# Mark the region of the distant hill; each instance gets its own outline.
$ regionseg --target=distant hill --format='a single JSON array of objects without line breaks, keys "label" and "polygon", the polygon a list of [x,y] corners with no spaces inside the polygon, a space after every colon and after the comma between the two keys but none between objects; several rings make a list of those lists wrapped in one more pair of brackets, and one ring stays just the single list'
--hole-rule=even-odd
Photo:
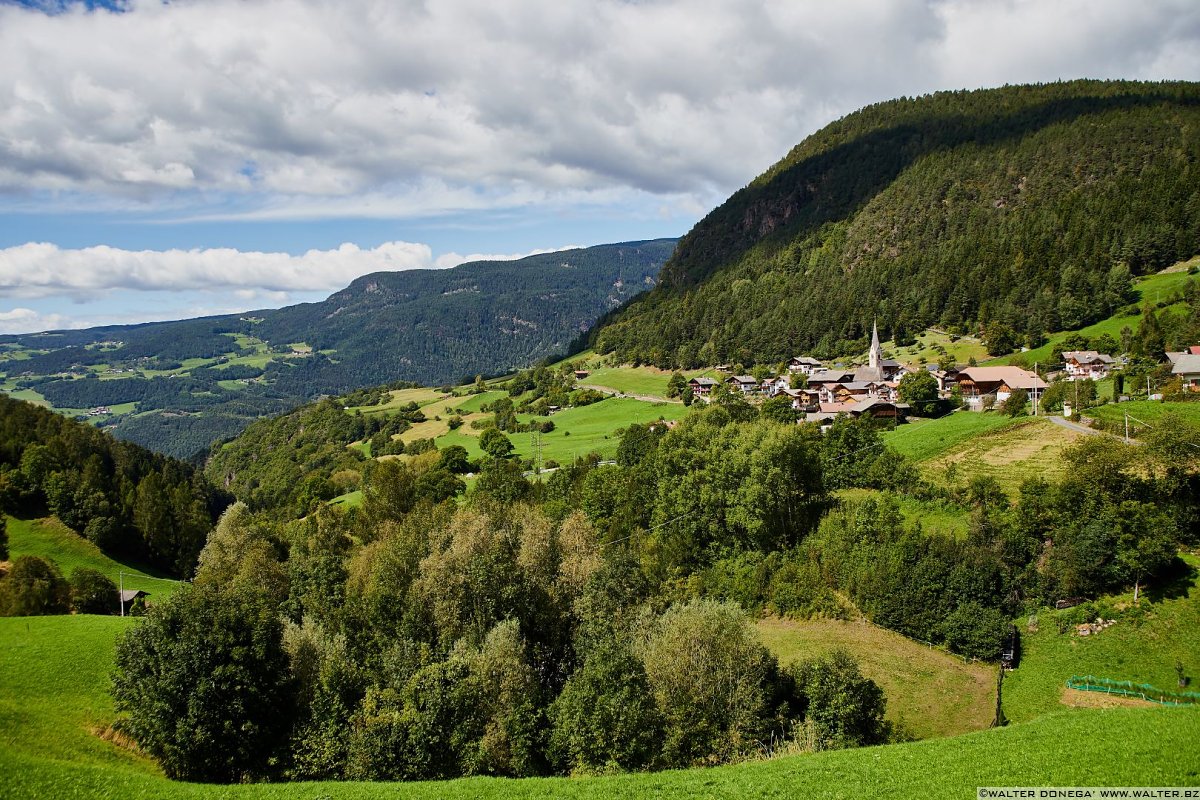
[{"label": "distant hill", "polygon": [[800,353],[829,357],[862,351],[876,315],[884,338],[906,339],[932,325],[970,333],[999,321],[1021,334],[1074,329],[1108,316],[1130,301],[1129,280],[1200,252],[1200,84],[1079,81],[904,98],[863,108],[817,132],[701,221],[684,237],[662,273],[660,285],[596,328],[592,342],[599,352],[615,352],[622,360],[688,368],[721,362],[770,363]]},{"label": "distant hill", "polygon": [[675,239],[661,239],[541,254],[514,261],[475,262],[447,270],[418,270],[367,275],[320,303],[293,306],[264,314],[264,320],[254,328],[257,336],[271,342],[305,341],[318,351],[337,351],[328,363],[318,359],[303,365],[308,373],[326,377],[322,385],[347,389],[400,379],[436,386],[480,373],[493,374],[528,365],[542,357],[561,351],[588,329],[598,317],[654,285],[658,272],[675,247]]},{"label": "distant hill", "polygon": [[280,413],[314,398],[367,386],[405,382],[440,385],[478,374],[496,374],[563,351],[601,316],[654,285],[659,270],[675,247],[675,239],[661,239],[561,251],[510,261],[473,262],[444,270],[417,270],[367,275],[323,302],[209,318],[0,337],[0,390],[21,398],[43,403],[71,415],[93,413],[92,419],[124,438],[180,458],[206,451],[213,441],[233,436],[256,418]]}]

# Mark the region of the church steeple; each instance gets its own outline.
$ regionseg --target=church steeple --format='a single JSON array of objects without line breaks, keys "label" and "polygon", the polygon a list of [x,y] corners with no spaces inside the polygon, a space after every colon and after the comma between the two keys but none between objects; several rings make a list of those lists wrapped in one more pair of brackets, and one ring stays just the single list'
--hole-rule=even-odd
[{"label": "church steeple", "polygon": [[872,340],[869,352],[869,367],[874,370],[880,369],[882,361],[882,351],[878,336],[877,323],[874,319],[873,324]]}]

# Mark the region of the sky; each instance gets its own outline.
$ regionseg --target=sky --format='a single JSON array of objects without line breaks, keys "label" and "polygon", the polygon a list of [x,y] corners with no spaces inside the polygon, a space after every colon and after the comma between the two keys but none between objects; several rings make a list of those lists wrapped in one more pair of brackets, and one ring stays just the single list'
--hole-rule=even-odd
[{"label": "sky", "polygon": [[90,0],[0,0],[0,333],[183,318],[319,300],[369,271],[450,267],[463,261],[681,234],[816,129],[869,103],[943,90],[1081,78],[1200,79],[1200,4],[1193,0],[647,0],[355,0]]}]

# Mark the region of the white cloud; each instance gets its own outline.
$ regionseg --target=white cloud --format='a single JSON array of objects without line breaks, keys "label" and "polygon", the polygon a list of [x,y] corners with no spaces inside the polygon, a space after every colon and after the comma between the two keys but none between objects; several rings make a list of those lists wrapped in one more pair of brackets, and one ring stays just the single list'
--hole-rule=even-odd
[{"label": "white cloud", "polygon": [[83,324],[73,324],[70,318],[60,314],[44,314],[33,309],[19,307],[6,311],[0,311],[0,334],[22,333],[71,327],[83,327]]},{"label": "white cloud", "polygon": [[263,305],[281,305],[296,292],[331,292],[342,288],[356,278],[372,272],[451,267],[466,261],[515,259],[532,254],[476,255],[443,254],[435,258],[429,245],[396,241],[366,250],[348,242],[333,250],[311,250],[299,255],[277,252],[249,252],[226,248],[155,251],[133,251],[104,246],[65,250],[51,243],[31,243],[0,250],[0,294],[7,297],[71,296],[80,299],[115,290],[136,290],[146,292],[178,292],[194,290],[231,292],[248,306],[253,300]]},{"label": "white cloud", "polygon": [[242,197],[236,213],[274,219],[314,216],[414,216],[448,210],[523,206],[639,192],[705,207],[745,183],[815,128],[868,102],[944,89],[1077,77],[1200,78],[1200,4],[1187,0],[1129,3],[1124,0],[860,0],[817,4],[785,0],[521,1],[459,0],[335,3],[319,0],[205,0],[170,4],[141,0],[123,14],[74,10],[55,15],[0,5],[0,190],[11,198],[86,195],[101,203],[190,204],[201,211],[216,197]]}]

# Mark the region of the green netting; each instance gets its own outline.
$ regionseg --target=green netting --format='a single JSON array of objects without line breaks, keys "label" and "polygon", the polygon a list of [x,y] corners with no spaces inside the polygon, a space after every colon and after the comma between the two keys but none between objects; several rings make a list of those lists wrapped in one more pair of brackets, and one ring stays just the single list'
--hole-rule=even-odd
[{"label": "green netting", "polygon": [[1200,692],[1174,692],[1161,689],[1148,684],[1136,684],[1130,681],[1119,681],[1088,675],[1090,676],[1073,676],[1066,681],[1066,685],[1073,689],[1099,692],[1127,697],[1137,698],[1165,705],[1183,705],[1200,704]]}]

